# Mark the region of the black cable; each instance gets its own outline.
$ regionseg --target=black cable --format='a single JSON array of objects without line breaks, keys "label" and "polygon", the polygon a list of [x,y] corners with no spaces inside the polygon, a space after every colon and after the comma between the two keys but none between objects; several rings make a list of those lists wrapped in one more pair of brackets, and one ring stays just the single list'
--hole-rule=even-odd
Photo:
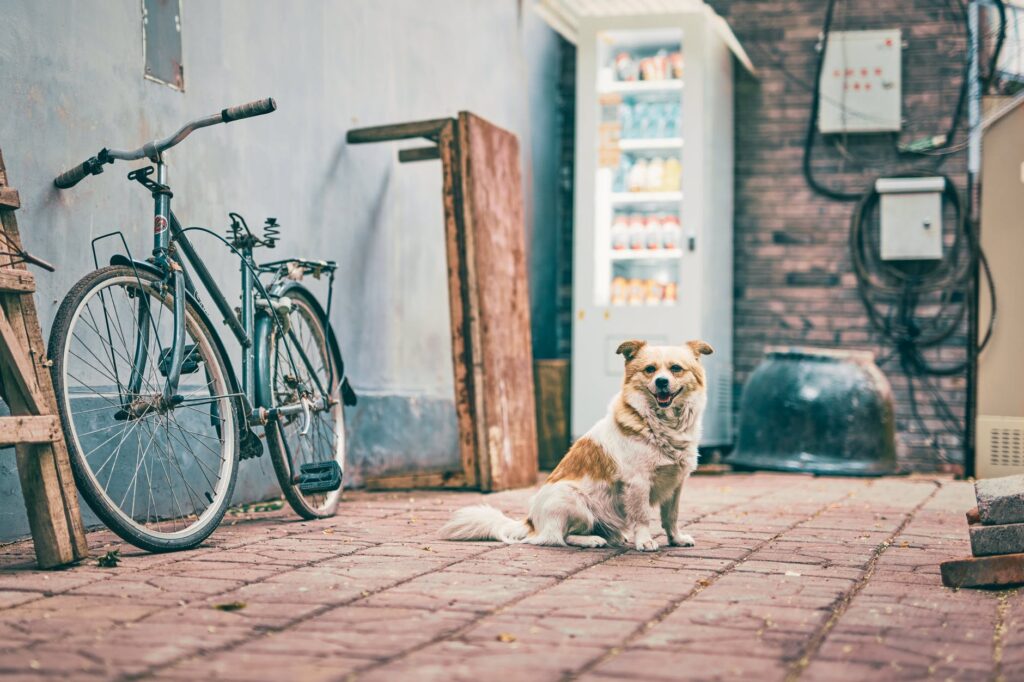
[{"label": "black cable", "polygon": [[802,169],[805,179],[812,190],[819,194],[838,201],[858,201],[863,193],[837,190],[825,186],[818,182],[814,176],[811,161],[820,104],[820,82],[836,0],[828,0],[822,32],[822,44],[816,64],[810,113],[803,149]]},{"label": "black cable", "polygon": [[[881,197],[873,187],[860,199],[851,219],[849,239],[851,258],[860,296],[871,324],[895,349],[881,364],[896,357],[907,378],[912,417],[924,431],[928,431],[918,412],[914,382],[919,379],[930,393],[948,432],[952,433],[950,425],[959,426],[959,421],[928,377],[957,376],[972,364],[991,339],[998,312],[996,291],[991,270],[975,228],[964,210],[959,193],[949,178],[944,178],[943,199],[953,208],[955,215],[953,238],[946,255],[938,265],[929,267],[881,259],[879,245],[866,225]],[[986,279],[991,312],[986,330],[980,343],[974,348],[968,348],[965,361],[951,365],[938,365],[926,358],[925,351],[939,346],[960,329],[974,284],[974,273],[979,265]],[[917,309],[926,297],[938,298],[937,310],[923,318]]]}]

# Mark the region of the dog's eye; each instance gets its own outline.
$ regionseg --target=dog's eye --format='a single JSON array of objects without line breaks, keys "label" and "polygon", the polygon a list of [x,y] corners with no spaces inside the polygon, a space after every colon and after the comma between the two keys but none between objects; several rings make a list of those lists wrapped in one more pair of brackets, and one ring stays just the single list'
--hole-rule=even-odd
[{"label": "dog's eye", "polygon": [[648,365],[648,366],[644,368],[644,372],[648,374],[652,374],[656,371],[656,367],[653,365]]},{"label": "dog's eye", "polygon": [[683,369],[680,365],[676,364],[672,365],[670,369],[674,373],[679,373],[683,371]]}]

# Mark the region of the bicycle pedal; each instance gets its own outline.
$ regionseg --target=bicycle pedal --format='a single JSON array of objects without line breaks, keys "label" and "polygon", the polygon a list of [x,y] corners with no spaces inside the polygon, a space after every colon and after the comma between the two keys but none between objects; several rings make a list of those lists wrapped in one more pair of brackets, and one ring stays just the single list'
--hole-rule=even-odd
[{"label": "bicycle pedal", "polygon": [[242,427],[239,459],[242,460],[257,458],[263,455],[264,450],[262,441],[251,429]]},{"label": "bicycle pedal", "polygon": [[340,467],[336,461],[329,462],[307,463],[301,465],[298,486],[299,490],[304,494],[323,493],[337,490],[341,487],[343,474]]},{"label": "bicycle pedal", "polygon": [[[181,373],[184,375],[194,373],[200,368],[201,359],[197,354],[195,344],[187,344],[184,349]],[[159,362],[159,370],[162,376],[167,377],[170,370],[172,348],[166,348],[161,351]]]}]

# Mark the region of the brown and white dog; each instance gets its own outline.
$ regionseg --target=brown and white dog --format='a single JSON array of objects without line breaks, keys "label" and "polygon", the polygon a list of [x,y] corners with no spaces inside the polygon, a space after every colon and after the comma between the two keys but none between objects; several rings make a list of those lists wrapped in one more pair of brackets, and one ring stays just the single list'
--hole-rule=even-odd
[{"label": "brown and white dog", "polygon": [[677,527],[680,494],[685,480],[697,467],[702,415],[706,402],[706,376],[699,357],[714,352],[709,344],[695,340],[679,346],[649,346],[644,340],[625,341],[615,351],[626,359],[622,390],[612,399],[608,414],[575,443],[531,501],[528,518],[516,521],[491,506],[480,505],[463,508],[439,531],[442,538],[456,540],[498,540],[509,543],[595,547],[624,544],[628,535],[638,551],[653,551],[658,548],[650,529],[650,507],[659,506],[661,522],[671,546],[693,546],[694,540]]}]

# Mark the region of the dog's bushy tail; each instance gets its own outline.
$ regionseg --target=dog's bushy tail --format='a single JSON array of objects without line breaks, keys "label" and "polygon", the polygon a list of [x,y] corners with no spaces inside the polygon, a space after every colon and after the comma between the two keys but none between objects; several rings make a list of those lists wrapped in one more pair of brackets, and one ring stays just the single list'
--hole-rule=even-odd
[{"label": "dog's bushy tail", "polygon": [[496,540],[507,543],[517,543],[526,538],[530,530],[530,525],[525,521],[520,521],[510,518],[497,509],[488,505],[476,505],[462,508],[456,511],[452,519],[439,530],[439,534],[443,539],[467,541],[474,540]]}]

